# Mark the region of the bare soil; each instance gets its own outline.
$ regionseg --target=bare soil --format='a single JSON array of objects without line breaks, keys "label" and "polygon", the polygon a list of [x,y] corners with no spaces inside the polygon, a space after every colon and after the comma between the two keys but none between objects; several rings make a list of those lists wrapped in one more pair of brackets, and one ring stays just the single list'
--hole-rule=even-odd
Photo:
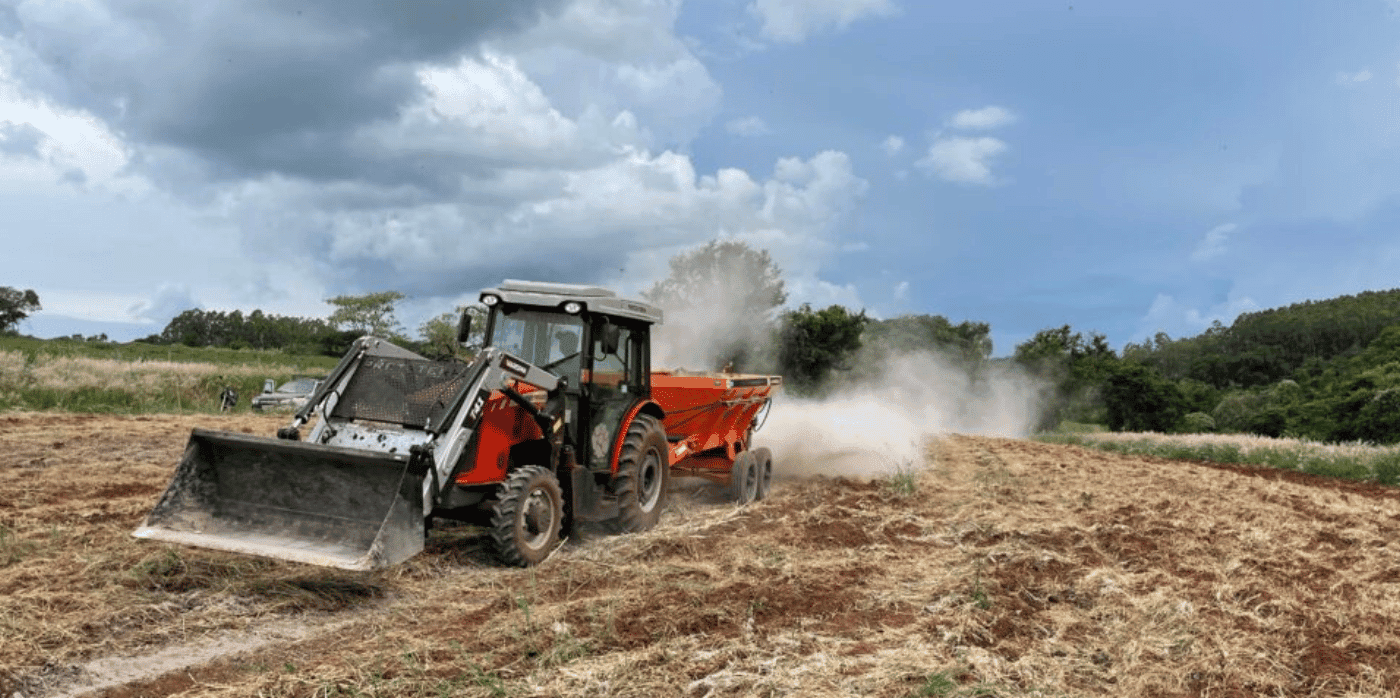
[{"label": "bare soil", "polygon": [[653,532],[619,537],[585,535],[533,570],[504,569],[488,556],[479,529],[452,526],[433,532],[427,552],[389,571],[358,574],[170,546],[129,537],[166,485],[193,426],[270,435],[286,416],[140,416],[0,414],[0,696],[578,696],[909,696],[913,695],[1350,696],[1400,694],[1400,491],[1368,484],[1325,480],[1296,473],[1122,456],[1072,447],[991,438],[949,437],[932,444],[912,494],[892,483],[820,478],[783,482],[770,499],[743,508],[683,494]]}]

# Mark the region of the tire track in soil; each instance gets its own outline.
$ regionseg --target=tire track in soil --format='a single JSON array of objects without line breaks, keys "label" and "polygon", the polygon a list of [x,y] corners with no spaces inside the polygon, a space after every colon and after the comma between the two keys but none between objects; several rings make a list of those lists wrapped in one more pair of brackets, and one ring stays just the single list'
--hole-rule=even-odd
[{"label": "tire track in soil", "polygon": [[313,619],[299,618],[283,619],[255,624],[245,629],[216,634],[193,642],[170,645],[149,654],[105,657],[66,667],[51,669],[51,680],[30,680],[28,690],[21,689],[18,693],[35,698],[74,698],[91,695],[119,698],[178,693],[200,685],[218,684],[223,679],[237,674],[237,665],[241,658],[284,654],[295,644],[332,633],[353,631],[356,626],[363,623],[364,609]]}]

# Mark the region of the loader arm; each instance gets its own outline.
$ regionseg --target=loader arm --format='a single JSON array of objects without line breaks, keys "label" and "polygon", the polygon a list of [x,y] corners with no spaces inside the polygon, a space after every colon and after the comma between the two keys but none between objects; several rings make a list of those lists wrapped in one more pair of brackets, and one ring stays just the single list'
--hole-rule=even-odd
[{"label": "loader arm", "polygon": [[560,387],[561,381],[557,376],[499,349],[488,347],[479,354],[461,388],[451,401],[451,407],[443,413],[441,431],[433,436],[425,446],[433,455],[432,481],[424,483],[424,511],[430,511],[438,504],[471,437],[480,426],[484,408],[493,390],[499,390],[519,403],[541,423],[541,430],[548,434],[554,417],[544,415],[509,386],[510,381],[523,382],[552,394]]},{"label": "loader arm", "polygon": [[[427,521],[447,492],[453,472],[481,424],[485,405],[495,389],[510,395],[512,380],[555,393],[561,386],[559,377],[499,349],[487,348],[469,365],[431,361],[378,338],[361,338],[287,428],[276,439],[196,429],[171,482],[135,536],[189,545],[354,570],[377,569],[402,562],[423,549]],[[305,441],[298,440],[299,428],[314,416],[319,419]],[[530,407],[537,420],[558,419]]]}]

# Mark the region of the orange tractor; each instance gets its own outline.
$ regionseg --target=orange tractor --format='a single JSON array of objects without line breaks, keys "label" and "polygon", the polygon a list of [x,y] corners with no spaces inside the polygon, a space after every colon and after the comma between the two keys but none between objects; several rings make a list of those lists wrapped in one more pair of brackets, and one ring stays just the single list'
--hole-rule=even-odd
[{"label": "orange tractor", "polygon": [[[275,439],[196,428],[172,481],[134,536],[353,570],[374,569],[396,564],[420,552],[434,517],[463,520],[487,526],[494,551],[506,563],[525,566],[543,561],[579,521],[603,522],[621,533],[654,527],[665,507],[672,474],[704,478],[728,486],[738,502],[761,499],[769,492],[773,468],[771,452],[751,442],[782,378],[774,376],[651,370],[650,329],[663,318],[659,308],[594,287],[509,280],[480,294],[488,309],[484,346],[472,362],[433,361],[378,338],[361,337]],[[459,342],[470,334],[470,318],[463,314]]]}]

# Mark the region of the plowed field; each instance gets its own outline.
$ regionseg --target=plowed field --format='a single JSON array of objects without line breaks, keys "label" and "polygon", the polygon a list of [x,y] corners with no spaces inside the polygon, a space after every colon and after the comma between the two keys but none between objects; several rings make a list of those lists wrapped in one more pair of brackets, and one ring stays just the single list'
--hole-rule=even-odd
[{"label": "plowed field", "polygon": [[0,696],[577,696],[897,696],[926,695],[1299,696],[1400,694],[1400,496],[1396,490],[1281,473],[1112,455],[1070,447],[991,438],[949,437],[930,444],[926,467],[910,483],[817,478],[782,482],[769,500],[740,508],[694,492],[678,496],[657,530],[625,537],[584,536],[533,570],[503,569],[490,560],[478,529],[435,530],[427,552],[388,572],[355,574],[167,546],[129,537],[162,491],[194,425],[271,435],[282,417],[0,415]]}]

